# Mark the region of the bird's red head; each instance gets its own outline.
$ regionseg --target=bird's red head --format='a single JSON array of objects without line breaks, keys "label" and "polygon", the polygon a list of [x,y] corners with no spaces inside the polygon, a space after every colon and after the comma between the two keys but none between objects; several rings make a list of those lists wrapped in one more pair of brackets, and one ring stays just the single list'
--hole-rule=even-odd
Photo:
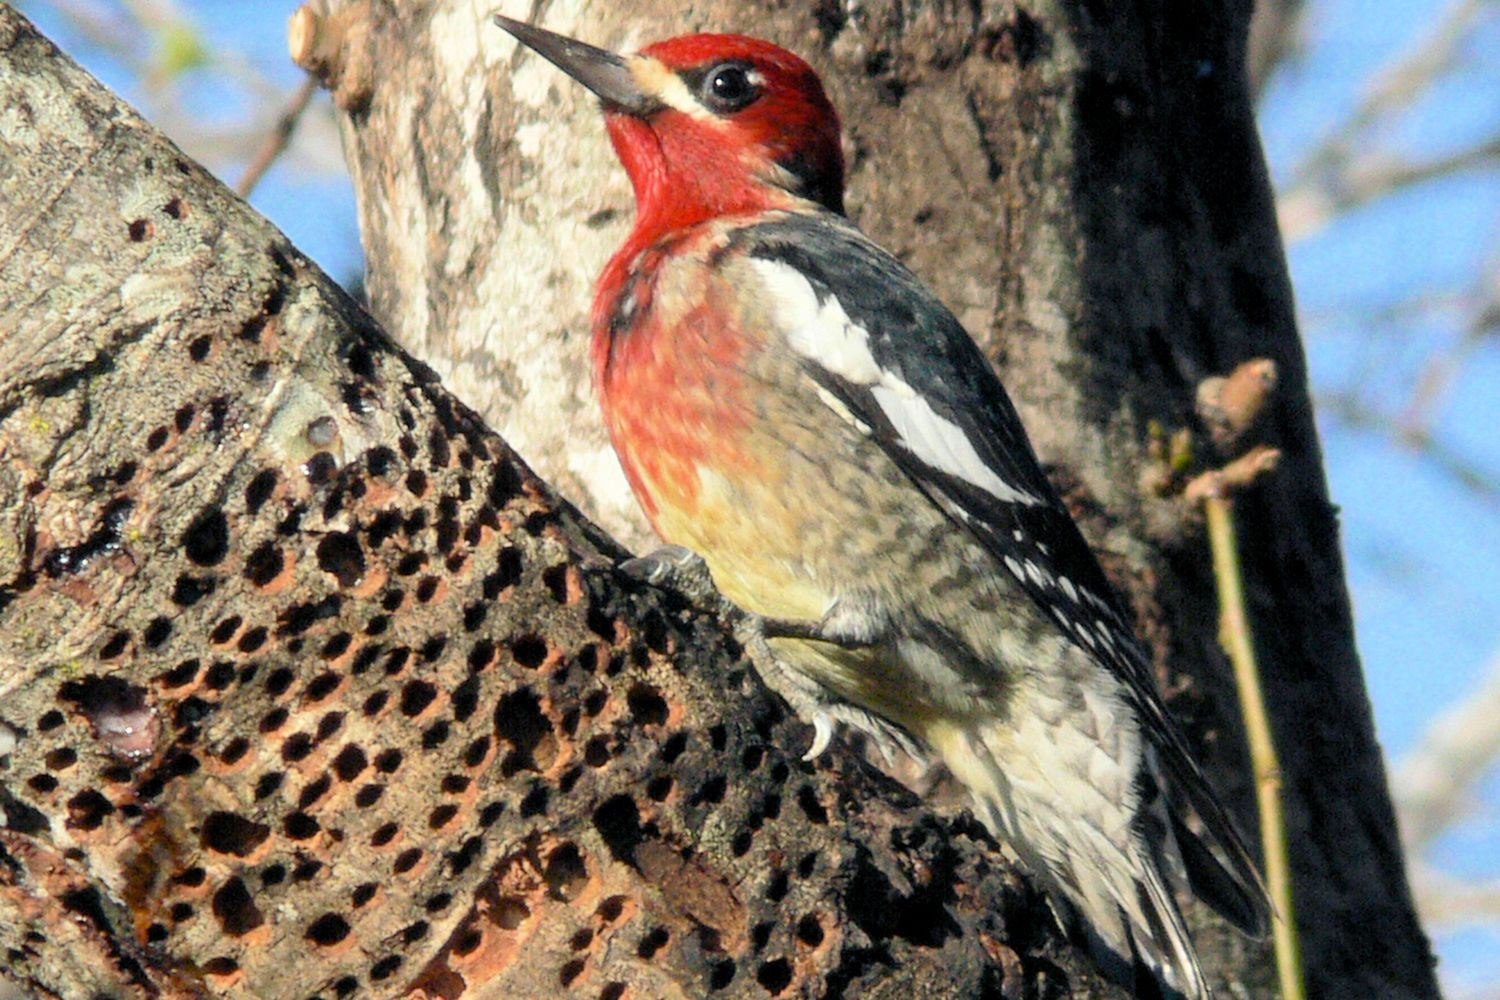
[{"label": "bird's red head", "polygon": [[664,211],[689,218],[660,220],[666,224],[777,206],[790,196],[809,199],[835,211],[843,211],[843,165],[838,117],[813,69],[798,56],[767,42],[745,36],[704,34],[678,37],[646,47],[632,64],[636,77],[654,90],[663,108],[645,117],[606,106],[608,129],[615,148],[631,178],[642,216]]},{"label": "bird's red head", "polygon": [[496,17],[499,24],[602,98],[610,138],[633,184],[638,206],[637,237],[657,237],[714,217],[790,206],[803,199],[843,212],[843,168],[839,120],[814,70],[801,58],[768,42],[741,35],[705,34],[683,36],[652,44],[633,56],[621,56],[518,22]]}]

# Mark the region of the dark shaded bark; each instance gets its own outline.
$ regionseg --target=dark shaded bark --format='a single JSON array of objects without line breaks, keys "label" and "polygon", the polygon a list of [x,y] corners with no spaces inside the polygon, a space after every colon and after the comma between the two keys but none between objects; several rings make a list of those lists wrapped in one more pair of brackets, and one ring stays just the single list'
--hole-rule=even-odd
[{"label": "dark shaded bark", "polygon": [[0,971],[44,997],[585,996],[1120,997],[1052,927],[1045,907],[969,820],[943,819],[839,749],[812,766],[797,759],[808,733],[757,685],[716,624],[614,572],[619,549],[558,497],[282,237],[5,8],[0,7],[0,644]]},{"label": "dark shaded bark", "polygon": [[[1140,485],[1153,479],[1155,432],[1196,426],[1192,403],[1199,381],[1258,355],[1275,359],[1283,381],[1260,435],[1285,453],[1280,474],[1238,502],[1254,623],[1285,773],[1301,928],[1313,996],[1436,996],[1429,947],[1415,917],[1354,642],[1333,509],[1327,498],[1290,291],[1245,77],[1249,4],[1127,5],[1100,3],[784,3],[771,8],[730,0],[621,6],[559,0],[544,7],[546,26],[620,49],[689,30],[750,30],[798,50],[819,68],[846,120],[851,216],[934,285],[998,363],[1037,444],[1156,651],[1162,684],[1246,831],[1255,823],[1231,675],[1216,642],[1216,606],[1206,544],[1193,511]],[[331,75],[347,99],[346,139],[359,194],[373,308],[397,335],[454,378],[459,392],[503,427],[519,428],[523,450],[620,538],[640,545],[648,537],[609,462],[587,385],[584,351],[589,283],[629,223],[629,192],[606,147],[592,99],[457,3],[334,3],[349,30]],[[1266,952],[1212,926],[1198,937],[1217,978],[1266,995],[1272,981]]]}]

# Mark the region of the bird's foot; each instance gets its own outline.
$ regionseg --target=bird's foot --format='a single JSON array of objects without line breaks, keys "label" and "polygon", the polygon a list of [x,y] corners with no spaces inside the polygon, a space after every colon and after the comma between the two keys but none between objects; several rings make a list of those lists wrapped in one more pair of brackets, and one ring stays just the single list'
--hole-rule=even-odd
[{"label": "bird's foot", "polygon": [[784,663],[771,649],[764,634],[746,635],[754,623],[746,623],[735,629],[761,679],[786,702],[800,718],[813,726],[813,740],[801,759],[812,762],[825,752],[840,727],[846,727],[867,734],[889,765],[894,762],[898,750],[919,762],[925,760],[925,753],[910,733],[901,726],[851,702],[841,699],[821,683]]},{"label": "bird's foot", "polygon": [[773,618],[746,611],[720,593],[703,557],[683,546],[662,546],[650,553],[620,563],[620,572],[659,588],[672,588],[692,603],[713,611],[729,625],[765,685],[780,696],[798,717],[813,723],[813,742],[801,760],[814,760],[827,749],[834,733],[838,702],[823,685],[782,662],[767,639],[811,639],[845,645],[847,629],[835,620],[829,629],[824,622]]},{"label": "bird's foot", "polygon": [[797,639],[824,642],[850,649],[872,646],[882,640],[889,623],[872,598],[840,597],[820,620],[792,619],[764,616],[748,611],[725,598],[715,585],[705,560],[692,550],[680,545],[664,545],[646,555],[632,558],[621,563],[619,569],[631,577],[657,587],[671,587],[694,604],[714,611],[738,631],[743,624],[747,629],[745,645],[768,639]]},{"label": "bird's foot", "polygon": [[711,610],[732,629],[763,682],[788,703],[795,713],[813,726],[813,740],[803,759],[811,762],[825,752],[839,726],[846,725],[869,735],[889,763],[898,749],[919,760],[923,756],[909,732],[867,710],[840,699],[820,682],[789,665],[773,651],[768,639],[797,639],[827,643],[848,649],[866,648],[883,642],[890,633],[890,621],[873,597],[841,596],[820,620],[803,620],[766,617],[746,610],[721,595],[703,558],[684,546],[665,545],[646,555],[620,563],[621,572],[654,586],[672,588],[697,606]]},{"label": "bird's foot", "polygon": [[730,604],[719,592],[704,559],[692,550],[680,545],[663,545],[645,555],[628,559],[619,564],[620,571],[631,577],[656,587],[674,589],[695,604],[713,607]]}]

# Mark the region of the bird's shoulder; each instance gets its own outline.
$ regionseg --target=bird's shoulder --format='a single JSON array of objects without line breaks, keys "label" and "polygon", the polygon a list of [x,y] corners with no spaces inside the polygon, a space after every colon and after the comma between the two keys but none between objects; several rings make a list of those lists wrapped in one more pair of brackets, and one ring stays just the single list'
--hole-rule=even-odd
[{"label": "bird's shoulder", "polygon": [[975,533],[1025,584],[1054,589],[1064,600],[1121,619],[1124,611],[1038,460],[1017,411],[991,365],[952,312],[911,270],[840,216],[819,212],[785,215],[728,230],[716,253],[739,260],[725,271],[744,298],[758,300],[758,313],[800,362],[807,377],[856,414],[920,487],[965,529]]}]

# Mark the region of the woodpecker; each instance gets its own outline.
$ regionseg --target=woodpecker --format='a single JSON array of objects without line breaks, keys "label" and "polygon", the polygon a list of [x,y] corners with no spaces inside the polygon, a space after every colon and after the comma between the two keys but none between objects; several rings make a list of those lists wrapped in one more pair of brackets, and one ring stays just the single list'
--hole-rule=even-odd
[{"label": "woodpecker", "polygon": [[498,15],[497,24],[594,93],[638,204],[633,232],[603,270],[591,312],[594,377],[612,441],[643,511],[668,547],[646,562],[686,577],[698,558],[723,596],[761,623],[768,653],[756,665],[816,725],[815,754],[835,723],[849,723],[891,743],[938,757],[968,789],[980,818],[1043,883],[1061,916],[1128,971],[1141,963],[1170,990],[1194,1000],[1211,996],[1174,894],[1191,890],[1248,934],[1263,935],[1269,907],[1250,857],[1165,710],[1127,612],[1038,463],[1018,415],[991,367],[956,318],[918,278],[844,218],[840,121],[812,67],[786,49],[743,35],[699,34],[668,39],[626,57]]}]

